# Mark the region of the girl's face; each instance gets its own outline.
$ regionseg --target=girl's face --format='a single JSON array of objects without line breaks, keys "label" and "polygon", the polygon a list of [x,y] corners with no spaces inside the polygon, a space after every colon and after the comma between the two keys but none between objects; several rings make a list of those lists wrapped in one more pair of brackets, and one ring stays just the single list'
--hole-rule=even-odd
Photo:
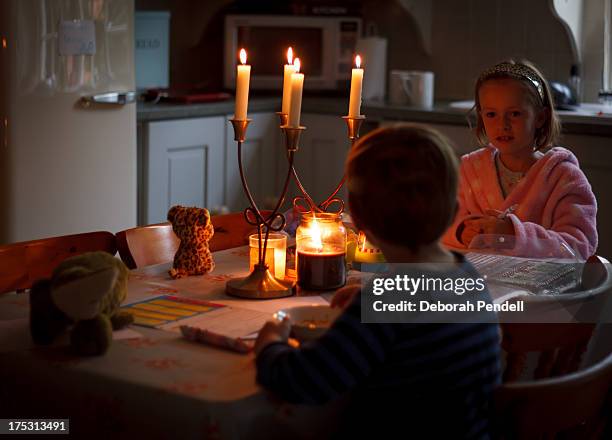
[{"label": "girl's face", "polygon": [[535,131],[545,123],[547,115],[545,109],[537,110],[531,102],[527,92],[519,81],[512,79],[493,79],[483,83],[478,92],[480,104],[480,116],[484,124],[485,131],[490,143],[503,154],[519,155],[533,152],[534,145]]}]

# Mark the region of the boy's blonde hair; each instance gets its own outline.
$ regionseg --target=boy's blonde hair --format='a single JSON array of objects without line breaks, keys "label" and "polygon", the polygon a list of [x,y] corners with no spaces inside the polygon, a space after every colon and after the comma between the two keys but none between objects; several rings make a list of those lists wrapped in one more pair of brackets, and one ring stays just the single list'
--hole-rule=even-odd
[{"label": "boy's blonde hair", "polygon": [[348,156],[346,166],[351,214],[357,227],[370,231],[376,238],[415,250],[421,246],[437,241],[453,221],[456,209],[456,197],[458,174],[458,161],[448,140],[437,131],[421,125],[404,123],[377,129],[359,140],[351,150]]},{"label": "boy's blonde hair", "polygon": [[526,91],[530,102],[537,111],[547,110],[548,116],[542,127],[537,129],[535,133],[535,151],[556,144],[561,131],[561,126],[559,118],[555,110],[551,92],[548,83],[539,69],[531,62],[524,60],[517,62],[511,59],[497,64],[486,70],[479,77],[475,86],[475,109],[477,122],[474,132],[479,142],[483,145],[488,144],[484,123],[480,114],[479,90],[482,85],[489,80],[504,79],[513,79],[519,81]]}]

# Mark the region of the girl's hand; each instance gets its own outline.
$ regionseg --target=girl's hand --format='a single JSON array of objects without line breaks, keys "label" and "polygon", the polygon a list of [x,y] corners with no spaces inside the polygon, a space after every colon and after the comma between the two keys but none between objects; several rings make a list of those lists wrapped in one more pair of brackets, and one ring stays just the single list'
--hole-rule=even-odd
[{"label": "girl's hand", "polygon": [[332,298],[329,305],[333,308],[337,307],[343,309],[350,304],[354,297],[359,293],[361,289],[360,285],[347,285],[337,291]]},{"label": "girl's hand", "polygon": [[290,320],[286,317],[281,321],[270,321],[266,322],[260,331],[254,347],[255,353],[258,355],[261,351],[264,348],[268,345],[275,342],[287,342],[290,334],[291,326]]},{"label": "girl's hand", "polygon": [[495,216],[490,216],[488,215],[479,219],[465,220],[465,229],[470,231],[470,233],[481,234],[512,235],[514,235],[514,227],[511,220],[508,217],[501,219]]}]

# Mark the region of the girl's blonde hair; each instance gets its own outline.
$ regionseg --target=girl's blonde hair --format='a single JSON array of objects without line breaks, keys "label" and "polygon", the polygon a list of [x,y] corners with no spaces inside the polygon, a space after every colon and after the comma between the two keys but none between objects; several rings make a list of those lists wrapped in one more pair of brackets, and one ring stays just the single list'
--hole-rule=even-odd
[{"label": "girl's blonde hair", "polygon": [[475,105],[471,111],[475,111],[477,123],[474,129],[475,136],[482,145],[487,145],[488,141],[484,125],[480,112],[479,91],[481,86],[489,80],[504,79],[513,79],[520,82],[526,91],[530,102],[537,111],[547,110],[547,117],[542,127],[536,129],[535,136],[535,151],[551,146],[556,143],[561,132],[561,123],[555,110],[551,92],[548,84],[541,72],[533,63],[525,60],[518,62],[511,59],[500,63],[484,71],[479,77],[475,86]]}]

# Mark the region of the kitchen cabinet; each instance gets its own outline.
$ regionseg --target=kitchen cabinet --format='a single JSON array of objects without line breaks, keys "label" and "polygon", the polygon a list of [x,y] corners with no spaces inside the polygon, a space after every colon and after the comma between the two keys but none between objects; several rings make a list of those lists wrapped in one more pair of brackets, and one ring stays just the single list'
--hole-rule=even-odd
[{"label": "kitchen cabinet", "polygon": [[140,224],[148,224],[166,221],[167,210],[175,204],[213,208],[224,204],[224,186],[225,130],[226,118],[222,116],[175,120],[146,123],[139,132],[143,138],[141,144],[142,158],[141,166],[143,190],[141,196],[142,206]]},{"label": "kitchen cabinet", "polygon": [[[275,113],[268,112],[266,113],[255,113],[248,116],[252,120],[248,127],[246,139],[242,146],[242,163],[249,187],[255,201],[260,209],[268,209],[273,208],[282,189],[278,183],[277,174],[279,170],[279,162],[281,171],[286,173],[286,165],[284,144],[281,145],[281,132],[279,128],[279,119]],[[242,185],[239,171],[237,151],[237,143],[234,139],[234,133],[232,125],[225,121],[225,184],[224,203],[232,212],[244,210],[249,204]]]},{"label": "kitchen cabinet", "polygon": [[[449,139],[454,149],[459,157],[478,148],[478,144],[470,129],[467,125],[458,125],[444,124],[428,123],[423,125],[425,125],[436,130],[441,133]],[[398,121],[383,121],[380,126],[386,126],[398,123]],[[402,121],[406,123],[411,121]]]}]

